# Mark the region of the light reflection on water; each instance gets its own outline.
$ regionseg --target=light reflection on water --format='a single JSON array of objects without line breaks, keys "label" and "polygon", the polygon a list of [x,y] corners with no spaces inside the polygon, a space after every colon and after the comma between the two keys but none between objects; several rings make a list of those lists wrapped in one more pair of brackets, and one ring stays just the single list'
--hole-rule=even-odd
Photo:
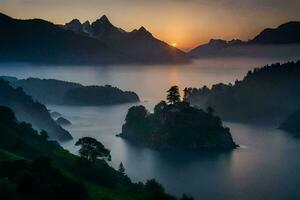
[{"label": "light reflection on water", "polygon": [[285,61],[274,58],[270,59],[231,58],[227,58],[225,59],[204,59],[193,62],[195,63],[184,65],[166,65],[138,66],[134,65],[126,66],[107,66],[103,67],[87,66],[41,66],[4,64],[0,64],[0,74],[15,76],[19,78],[37,77],[42,78],[53,78],[61,80],[77,82],[87,85],[96,84],[100,85],[109,84],[113,85],[125,90],[129,90],[137,92],[142,99],[147,100],[155,100],[164,98],[166,90],[172,85],[177,85],[182,89],[185,87],[201,87],[205,85],[209,86],[221,82],[226,83],[233,82],[238,79],[242,79],[248,70],[257,67],[265,65],[274,62]]}]

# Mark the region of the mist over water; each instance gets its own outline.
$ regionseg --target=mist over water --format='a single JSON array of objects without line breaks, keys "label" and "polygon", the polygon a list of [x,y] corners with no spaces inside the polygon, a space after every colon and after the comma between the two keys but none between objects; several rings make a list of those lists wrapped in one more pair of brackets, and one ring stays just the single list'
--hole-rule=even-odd
[{"label": "mist over water", "polygon": [[99,85],[110,84],[118,87],[124,90],[130,90],[136,92],[144,100],[157,100],[164,99],[166,90],[173,85],[178,85],[182,90],[186,87],[201,87],[205,85],[210,86],[219,82],[226,83],[233,82],[238,79],[242,79],[246,74],[248,70],[275,62],[285,62],[296,58],[287,58],[283,59],[273,58],[258,59],[250,58],[212,58],[210,59],[203,59],[197,60],[191,64],[177,65],[129,65],[107,66],[100,67],[94,66],[35,66],[27,64],[0,64],[0,74],[15,76],[18,78],[36,77],[41,78],[53,78],[66,81],[78,82],[85,85]]},{"label": "mist over water", "polygon": [[[126,172],[133,181],[144,181],[153,177],[165,186],[167,192],[179,196],[183,193],[188,193],[197,199],[205,199],[222,200],[226,199],[261,200],[270,199],[274,200],[291,199],[300,199],[300,176],[298,172],[300,168],[300,140],[293,137],[287,133],[276,129],[276,125],[270,126],[260,126],[248,124],[225,122],[226,126],[230,127],[234,140],[242,147],[229,153],[215,153],[161,152],[133,145],[114,135],[120,133],[128,108],[136,104],[121,104],[123,105],[88,107],[46,105],[49,109],[60,112],[63,116],[71,121],[73,125],[64,127],[75,137],[73,141],[62,143],[63,147],[76,154],[78,149],[73,145],[79,137],[90,136],[99,140],[111,151],[112,157],[111,165],[116,168],[121,161],[125,165]],[[199,60],[192,64],[179,66],[174,65],[160,66],[123,66],[101,67],[88,66],[84,67],[62,67],[1,64],[0,75],[9,75],[21,78],[35,77],[56,79],[77,82],[87,85],[96,85],[110,84],[125,90],[129,90],[137,92],[141,98],[141,103],[151,111],[158,101],[165,98],[165,92],[171,86],[176,84],[182,89],[187,86],[200,88],[204,85],[210,86],[220,82],[226,83],[233,82],[237,79],[242,79],[249,69],[284,60],[268,59],[229,58],[225,59],[217,59]]]}]

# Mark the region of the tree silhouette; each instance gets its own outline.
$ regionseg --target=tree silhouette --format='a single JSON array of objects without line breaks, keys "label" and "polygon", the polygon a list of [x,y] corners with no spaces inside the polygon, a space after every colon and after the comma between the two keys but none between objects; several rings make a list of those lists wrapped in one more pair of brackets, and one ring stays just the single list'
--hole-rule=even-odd
[{"label": "tree silhouette", "polygon": [[144,119],[148,114],[148,112],[144,106],[140,105],[138,106],[134,106],[130,108],[129,108],[128,112],[126,116],[126,122],[138,122]]},{"label": "tree silhouette", "polygon": [[110,151],[104,147],[104,145],[95,139],[90,137],[83,137],[77,141],[75,145],[77,146],[81,146],[79,153],[82,158],[86,159],[91,162],[95,162],[97,158],[102,158],[106,159],[110,161],[111,160]]},{"label": "tree silhouette", "polygon": [[151,180],[147,180],[145,184],[145,188],[150,191],[161,193],[165,192],[164,191],[164,190],[163,186],[154,179],[149,179]]},{"label": "tree silhouette", "polygon": [[167,105],[168,104],[164,101],[160,101],[154,108],[154,113],[158,114],[162,114],[161,113],[163,110]]},{"label": "tree silhouette", "polygon": [[167,101],[171,104],[173,104],[177,102],[180,102],[180,97],[179,90],[178,86],[172,86],[167,92]]},{"label": "tree silhouette", "polygon": [[183,101],[186,102],[188,102],[189,98],[192,93],[192,88],[186,88],[182,91],[184,91]]},{"label": "tree silhouette", "polygon": [[118,171],[122,174],[124,175],[125,173],[125,168],[122,162],[119,164],[119,168]]}]

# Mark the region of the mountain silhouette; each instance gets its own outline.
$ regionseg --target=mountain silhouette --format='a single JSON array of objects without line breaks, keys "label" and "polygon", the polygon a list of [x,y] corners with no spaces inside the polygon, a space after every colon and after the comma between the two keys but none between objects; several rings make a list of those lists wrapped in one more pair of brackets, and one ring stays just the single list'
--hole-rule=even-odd
[{"label": "mountain silhouette", "polygon": [[264,30],[259,34],[252,40],[251,39],[250,43],[259,44],[283,44],[300,43],[300,22],[289,22],[284,24],[283,24],[274,29],[268,28]]},{"label": "mountain silhouette", "polygon": [[[125,56],[109,47],[100,41],[74,33],[74,32],[64,30],[60,28],[52,23],[40,19],[22,20],[14,19],[0,13],[0,24],[1,28],[0,33],[0,61],[4,61],[41,63],[62,64],[100,64],[123,63],[130,62],[130,60]],[[76,20],[72,23],[75,24]]]},{"label": "mountain silhouette", "polygon": [[300,22],[288,22],[277,27],[273,29],[269,28],[265,29],[251,40],[247,41],[243,41],[238,39],[234,39],[230,41],[219,39],[211,39],[208,43],[200,45],[188,52],[189,56],[194,57],[205,57],[228,56],[268,56],[273,56],[292,55],[296,55],[300,53]]},{"label": "mountain silhouette", "polygon": [[98,19],[90,24],[79,24],[77,20],[75,19],[65,25],[61,26],[63,29],[72,31],[78,34],[80,34],[94,38],[119,51],[123,54],[129,57],[137,60],[142,63],[158,63],[181,62],[188,62],[186,54],[182,51],[169,45],[166,43],[156,38],[143,26],[130,32],[125,31],[121,28],[114,26],[107,17],[108,16],[104,15]]},{"label": "mountain silhouette", "polygon": [[149,33],[142,29],[128,33],[123,30],[112,25],[106,16],[102,16],[101,18],[90,24],[87,20],[83,25],[79,20],[75,19],[63,26],[54,24],[50,22],[40,19],[19,20],[0,13],[0,40],[1,44],[0,49],[0,62],[24,62],[50,64],[80,65],[93,64],[97,65],[110,64],[123,64],[136,63],[145,64],[162,63],[185,62],[189,61],[185,53],[163,42],[156,39]]}]

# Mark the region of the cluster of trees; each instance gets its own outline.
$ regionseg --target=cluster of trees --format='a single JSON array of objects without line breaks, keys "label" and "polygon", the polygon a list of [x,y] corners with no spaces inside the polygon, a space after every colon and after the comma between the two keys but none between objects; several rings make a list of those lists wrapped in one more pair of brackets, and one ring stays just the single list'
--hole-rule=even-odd
[{"label": "cluster of trees", "polygon": [[[173,104],[174,104],[181,101],[181,95],[180,97],[179,87],[175,85],[176,86],[172,86],[167,92],[167,96],[166,98],[168,103]],[[182,91],[184,92],[183,99],[184,102],[188,102],[189,98],[192,94],[193,93],[193,89],[191,88],[186,88]]]},{"label": "cluster of trees", "polygon": [[72,105],[107,105],[125,103],[134,102],[138,102],[139,98],[137,94],[133,92],[127,91],[123,91],[116,87],[113,87],[109,85],[104,85],[106,86],[91,86],[79,87],[68,90],[64,95],[63,104]]},{"label": "cluster of trees", "polygon": [[205,108],[209,106],[213,107],[218,115],[227,120],[249,121],[263,123],[274,122],[279,123],[289,114],[299,109],[300,109],[300,61],[295,62],[289,62],[282,64],[278,63],[255,69],[248,72],[242,81],[236,81],[234,85],[230,84],[219,84],[213,85],[211,89],[205,86],[199,89],[193,88],[186,88],[188,95],[187,101],[201,108]]},{"label": "cluster of trees", "polygon": [[83,158],[88,160],[89,161],[94,163],[97,159],[98,158],[108,159],[106,160],[110,161],[111,159],[110,151],[104,147],[104,145],[100,142],[93,138],[89,137],[84,137],[80,139],[75,143],[76,146],[80,146],[79,155]]},{"label": "cluster of trees", "polygon": [[[126,121],[122,128],[122,132],[119,136],[133,141],[137,143],[159,149],[163,148],[170,149],[174,148],[195,150],[204,149],[208,149],[225,150],[234,149],[236,146],[232,139],[229,129],[224,127],[220,118],[214,115],[214,110],[209,106],[206,111],[192,107],[185,101],[181,101],[178,86],[172,86],[167,92],[167,99],[168,103],[164,101],[159,102],[154,108],[154,113],[149,113],[144,106],[134,106],[129,109],[125,119]],[[186,91],[184,100],[188,94]]]}]

